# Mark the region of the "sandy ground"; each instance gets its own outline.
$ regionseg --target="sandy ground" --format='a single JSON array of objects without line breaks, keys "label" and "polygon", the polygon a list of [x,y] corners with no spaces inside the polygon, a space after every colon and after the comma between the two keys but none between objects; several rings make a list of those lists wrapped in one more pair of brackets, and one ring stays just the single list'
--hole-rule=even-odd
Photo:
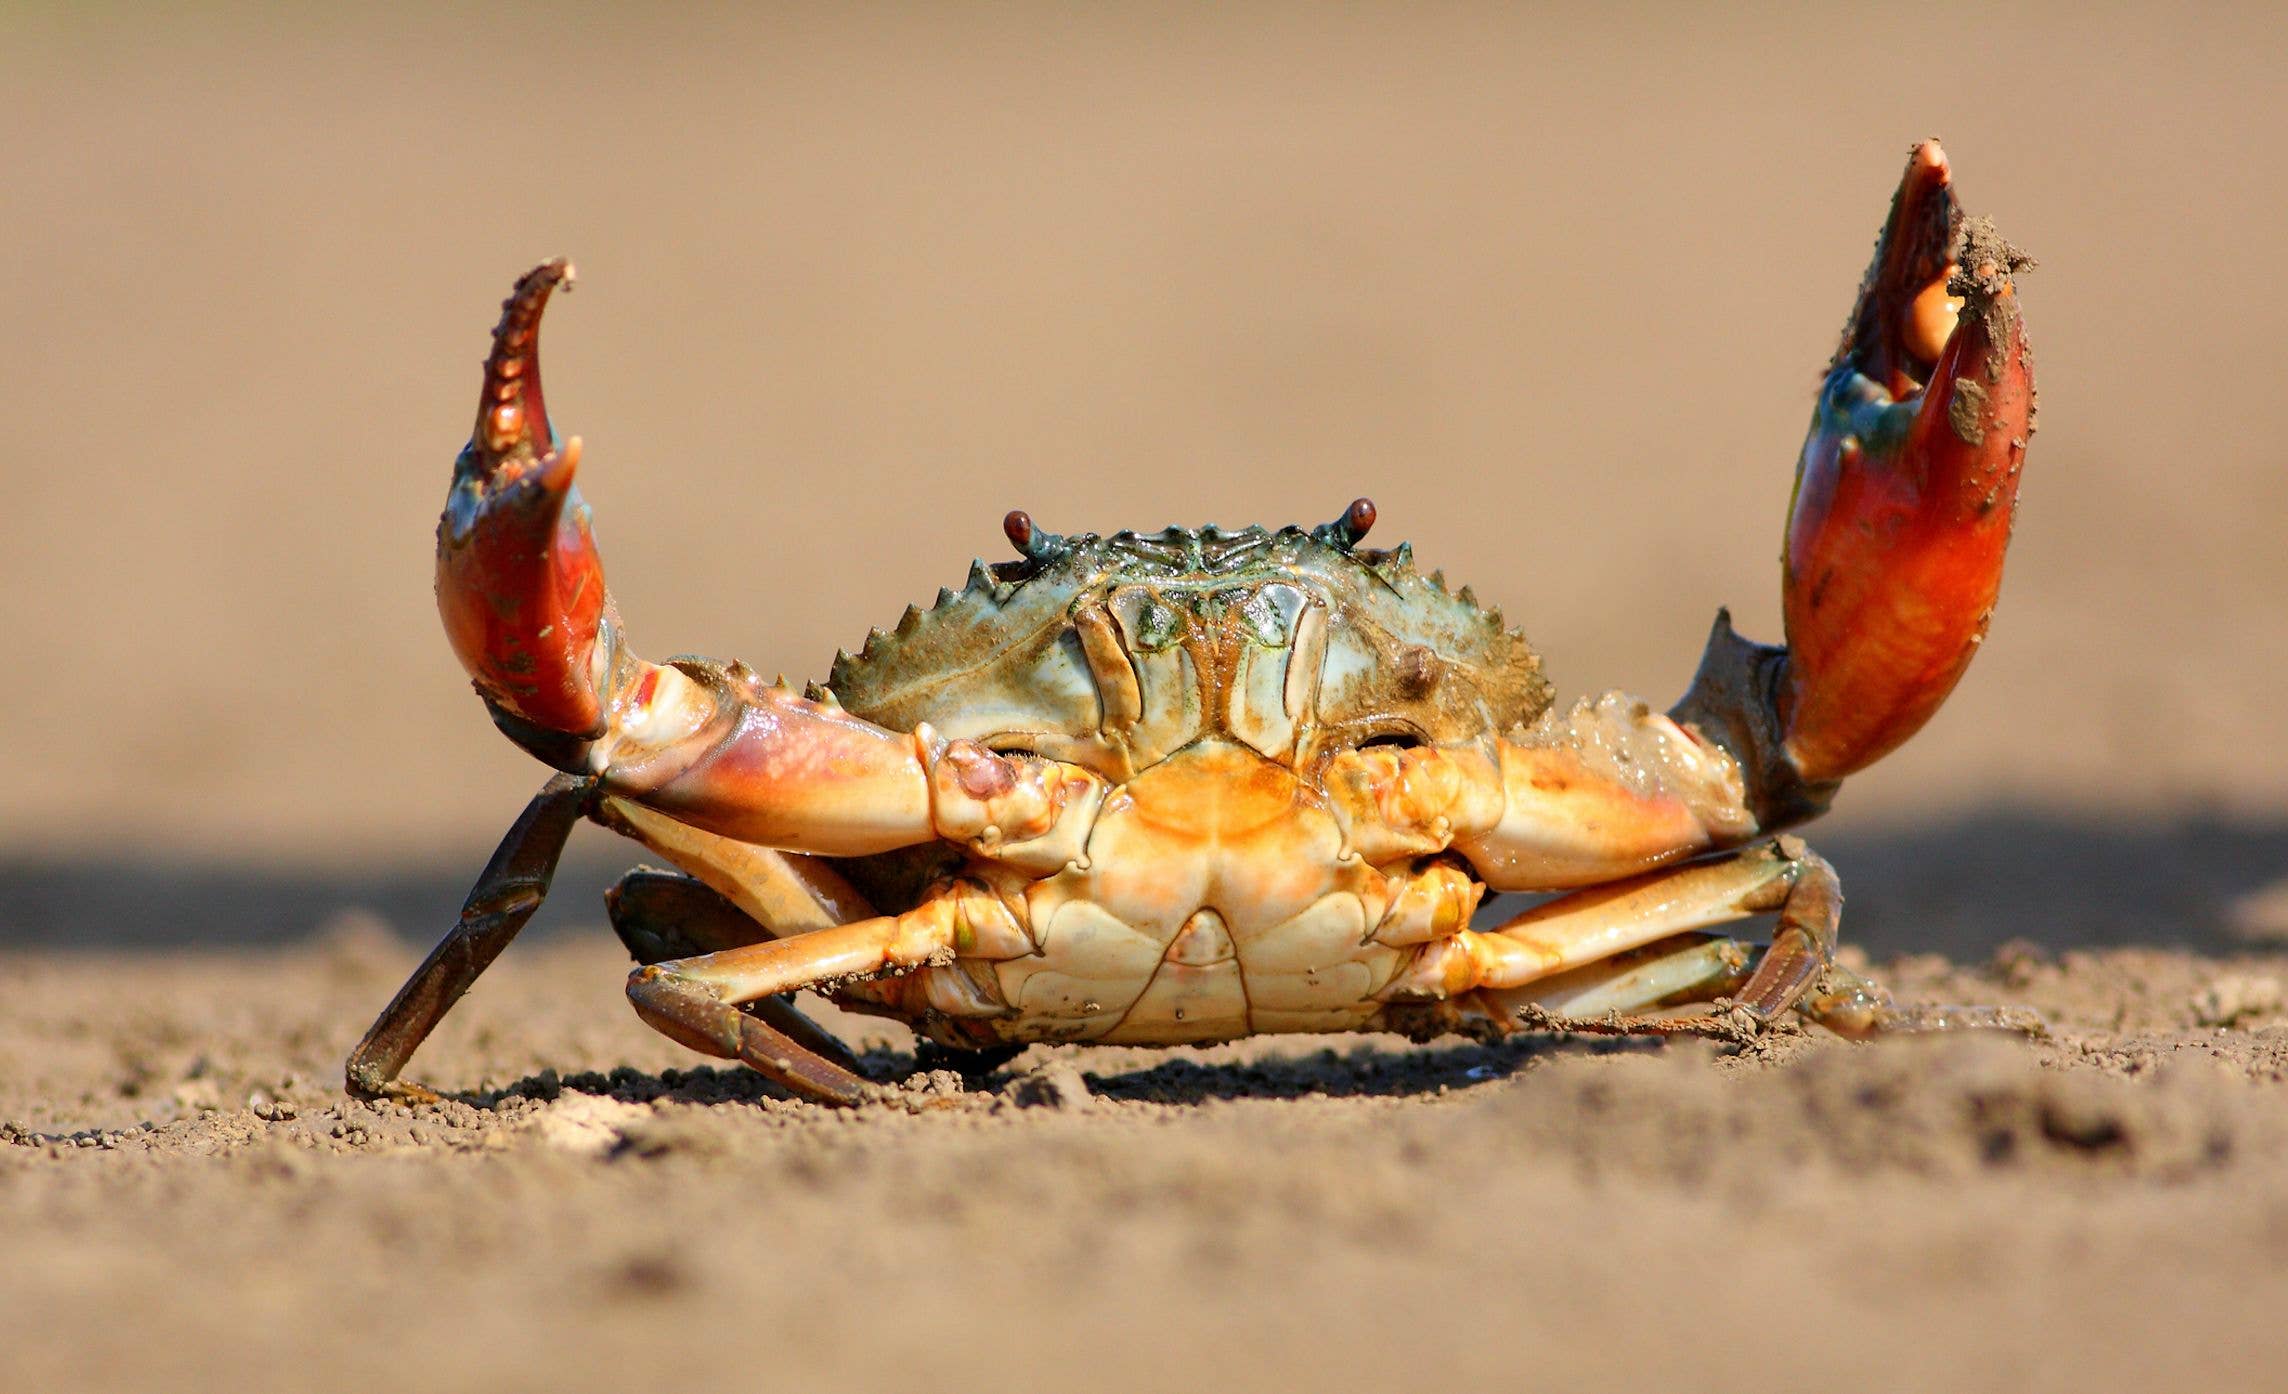
[{"label": "sandy ground", "polygon": [[[1421,1048],[1388,1038],[1160,1052],[1039,1048],[970,1088],[950,1072],[908,1075],[905,1102],[843,1114],[788,1102],[748,1073],[703,1067],[605,1006],[613,953],[588,939],[517,954],[424,1058],[431,1077],[470,1089],[467,1100],[414,1108],[347,1103],[334,1086],[342,1025],[385,994],[412,958],[393,940],[349,928],[285,954],[10,959],[0,1027],[0,1329],[14,1386],[298,1387],[316,1371],[337,1387],[610,1388],[696,1374],[787,1387],[1581,1387],[1604,1383],[1899,1389],[2277,1388],[2288,1354],[2279,1308],[2288,1261],[2288,1019],[2276,960],[2225,962],[2151,950],[2010,952],[1972,971],[1928,959],[1894,966],[1894,981],[1921,996],[2033,1003],[2051,1018],[2053,1039],[1921,1038],[1863,1047],[1783,1033],[1747,1055],[1565,1039]],[[912,1058],[878,1043],[869,1063],[896,1078]]]},{"label": "sandy ground", "polygon": [[[2288,208],[2288,48],[2268,7],[1926,7],[1876,22],[1752,7],[1120,10],[763,8],[644,24],[591,9],[344,22],[237,4],[171,20],[76,7],[0,7],[0,669],[15,700],[0,818],[0,1388],[603,1387],[729,1377],[777,1387],[1260,1387],[1693,1382],[1809,1388],[2281,1388],[2288,1264],[2288,767],[2276,750],[2288,648],[2288,471],[2275,418]],[[1033,1051],[994,1079],[917,1078],[908,1107],[815,1111],[696,1061],[631,1019],[594,893],[628,857],[600,835],[579,844],[556,901],[416,1063],[463,1100],[412,1112],[346,1103],[338,1061],[432,935],[539,774],[489,729],[440,641],[428,597],[429,536],[497,298],[523,266],[566,251],[584,279],[550,324],[550,404],[580,434],[614,587],[644,652],[710,651],[801,674],[962,574],[1013,504],[1058,529],[1322,519],[1371,492],[1383,524],[1521,620],[1564,690],[1680,691],[1716,603],[1776,636],[1775,545],[1802,417],[1909,140],[1944,135],[1969,202],[2044,261],[2023,287],[2044,393],[2008,587],[1986,653],[1933,727],[1853,785],[1814,839],[1846,877],[1849,938],[1910,995],[2038,1006],[2054,1037],[1844,1044],[1787,1034],[1748,1056],[1591,1043],[1256,1042],[1194,1053]],[[881,1076],[911,1074],[907,1044],[866,1026]]]}]

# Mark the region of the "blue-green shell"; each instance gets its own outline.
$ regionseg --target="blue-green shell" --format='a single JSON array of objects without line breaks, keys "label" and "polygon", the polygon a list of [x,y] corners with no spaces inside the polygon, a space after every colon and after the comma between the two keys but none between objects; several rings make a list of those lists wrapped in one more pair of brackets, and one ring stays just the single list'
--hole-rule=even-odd
[{"label": "blue-green shell", "polygon": [[[977,563],[960,591],[941,591],[933,608],[911,608],[892,632],[875,631],[859,653],[838,655],[824,695],[877,724],[907,731],[926,721],[940,733],[1100,766],[1144,763],[1231,720],[1246,728],[1260,707],[1276,706],[1279,677],[1268,666],[1283,649],[1311,647],[1313,690],[1281,757],[1296,763],[1382,738],[1442,745],[1471,742],[1529,724],[1547,708],[1551,695],[1535,651],[1466,588],[1449,593],[1441,575],[1417,571],[1409,548],[1355,549],[1326,529],[1209,528],[1050,539],[1025,560],[994,566]],[[1102,655],[1094,672],[1081,622],[1093,607],[1134,668],[1144,696],[1141,718],[1101,690]],[[1247,674],[1259,668],[1269,675],[1251,687]],[[1298,614],[1319,609],[1306,632]]]}]

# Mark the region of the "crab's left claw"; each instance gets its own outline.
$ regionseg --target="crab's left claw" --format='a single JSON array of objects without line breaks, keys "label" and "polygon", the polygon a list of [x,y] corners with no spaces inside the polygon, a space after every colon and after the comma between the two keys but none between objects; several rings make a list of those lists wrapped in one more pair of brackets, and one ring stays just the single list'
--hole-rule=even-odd
[{"label": "crab's left claw", "polygon": [[2032,264],[1981,220],[1963,218],[1940,146],[1931,140],[1915,147],[1838,354],[1828,373],[1801,456],[1785,546],[1784,602],[1788,647],[1776,694],[1783,747],[1800,779],[1815,784],[1840,778],[1873,762],[1911,736],[1939,707],[1976,654],[1997,597],[2022,463],[2035,416],[2032,368],[2011,276]]},{"label": "crab's left claw", "polygon": [[572,486],[581,442],[554,439],[542,395],[538,355],[539,320],[552,291],[573,281],[570,264],[559,258],[526,273],[505,303],[486,364],[475,430],[459,458],[438,535],[437,598],[449,640],[465,668],[494,707],[548,732],[592,739],[605,729],[596,640],[609,614],[603,575],[590,529],[589,512]]}]

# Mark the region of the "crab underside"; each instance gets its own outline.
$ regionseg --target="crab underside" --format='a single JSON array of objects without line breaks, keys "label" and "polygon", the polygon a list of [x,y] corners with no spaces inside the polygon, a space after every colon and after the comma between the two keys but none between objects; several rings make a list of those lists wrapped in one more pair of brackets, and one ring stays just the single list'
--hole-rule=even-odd
[{"label": "crab underside", "polygon": [[[1914,150],[1799,459],[1783,567],[1787,647],[1749,644],[1720,615],[1695,683],[1666,714],[1621,694],[1553,710],[1537,655],[1497,614],[1396,550],[1364,547],[1375,510],[1363,499],[1323,527],[1056,536],[1011,513],[1015,562],[984,566],[801,692],[712,659],[647,663],[626,646],[573,479],[581,442],[553,435],[541,393],[536,334],[544,306],[571,268],[550,261],[520,281],[496,329],[473,439],[460,457],[439,534],[438,600],[449,638],[500,728],[558,771],[507,835],[448,935],[350,1057],[353,1090],[412,1091],[399,1073],[418,1044],[539,905],[571,827],[588,819],[635,839],[680,870],[631,872],[609,895],[611,919],[639,963],[627,991],[647,1022],[700,1052],[742,1060],[805,1097],[850,1104],[870,1093],[849,1054],[790,1005],[800,988],[904,1021],[941,1046],[992,1053],[1038,1040],[1170,1045],[1273,1031],[1507,1032],[1525,1027],[1747,1033],[1790,1009],[1846,1033],[2018,1021],[2006,1011],[1904,1007],[1832,964],[1841,897],[1832,870],[1786,829],[1823,811],[1840,780],[1903,742],[1934,713],[1974,655],[1996,598],[2035,401],[2012,275],[2028,263],[1956,204],[1947,163],[1933,141]],[[1503,923],[1473,928],[1480,899],[1497,890],[1555,893]],[[1719,928],[1763,912],[1777,923],[1760,943]]]}]

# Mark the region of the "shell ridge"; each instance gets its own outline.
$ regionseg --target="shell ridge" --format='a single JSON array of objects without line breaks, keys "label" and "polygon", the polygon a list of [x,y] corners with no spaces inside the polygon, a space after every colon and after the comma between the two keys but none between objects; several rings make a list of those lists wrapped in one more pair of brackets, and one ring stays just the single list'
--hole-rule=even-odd
[{"label": "shell ridge", "polygon": [[828,686],[852,713],[905,730],[923,719],[942,727],[974,712],[998,720],[1042,722],[1060,729],[1072,724],[1070,680],[1052,649],[1053,635],[1069,627],[1072,604],[1110,585],[1135,584],[1216,592],[1231,584],[1286,575],[1313,580],[1337,607],[1375,631],[1438,650],[1501,692],[1502,726],[1518,711],[1546,704],[1548,688],[1529,642],[1466,586],[1450,592],[1443,571],[1419,572],[1410,542],[1385,550],[1344,548],[1299,527],[1228,529],[1211,523],[1194,529],[1171,525],[1152,533],[1072,534],[1059,554],[995,565],[973,560],[961,590],[940,589],[928,610],[910,606],[891,632],[873,629],[856,655],[838,651]]}]

